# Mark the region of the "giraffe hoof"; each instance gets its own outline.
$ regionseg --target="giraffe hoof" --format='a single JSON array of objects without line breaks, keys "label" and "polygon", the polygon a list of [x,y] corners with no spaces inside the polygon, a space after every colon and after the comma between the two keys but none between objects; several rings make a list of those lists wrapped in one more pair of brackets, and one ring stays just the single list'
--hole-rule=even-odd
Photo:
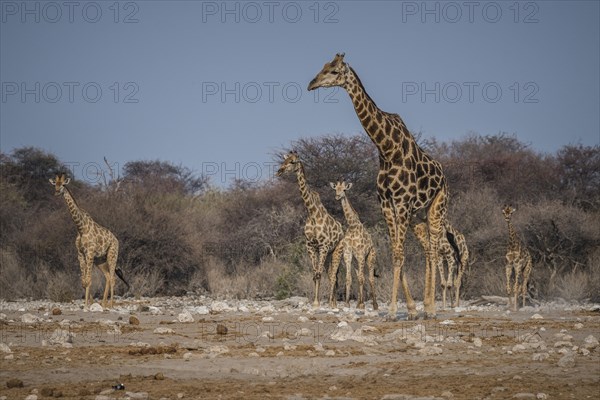
[{"label": "giraffe hoof", "polygon": [[364,310],[365,308],[364,302],[363,304],[358,304],[357,307],[359,309]]},{"label": "giraffe hoof", "polygon": [[411,321],[418,320],[418,315],[416,314],[408,314],[407,316],[407,320]]},{"label": "giraffe hoof", "polygon": [[373,308],[374,310],[378,310],[378,305],[375,301],[375,303],[373,303]]},{"label": "giraffe hoof", "polygon": [[437,315],[434,313],[425,313],[424,318],[424,319],[428,320],[426,319],[433,319],[433,320],[437,319]]}]

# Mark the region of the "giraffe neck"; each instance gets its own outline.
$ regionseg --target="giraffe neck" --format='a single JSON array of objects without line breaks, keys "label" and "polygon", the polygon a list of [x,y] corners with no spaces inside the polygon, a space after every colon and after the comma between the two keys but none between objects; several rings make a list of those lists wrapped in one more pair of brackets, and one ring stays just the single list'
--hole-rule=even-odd
[{"label": "giraffe neck", "polygon": [[307,184],[303,164],[300,162],[298,162],[298,169],[297,167],[296,172],[299,188],[300,188],[301,196],[308,211],[310,215],[311,214],[316,211],[317,207],[313,198],[312,192],[311,191]]},{"label": "giraffe neck", "polygon": [[344,88],[350,97],[358,117],[367,134],[377,147],[381,155],[387,160],[391,154],[401,148],[404,153],[408,153],[414,145],[414,139],[408,130],[402,119],[397,115],[391,115],[380,110],[366,91],[355,71],[349,65]]},{"label": "giraffe neck", "polygon": [[81,209],[80,209],[72,195],[68,189],[64,186],[64,192],[63,196],[71,215],[79,233],[84,231],[88,221],[91,218]]},{"label": "giraffe neck", "polygon": [[513,249],[519,247],[519,240],[515,230],[511,222],[508,218],[507,222],[509,234],[509,248]]},{"label": "giraffe neck", "polygon": [[342,197],[342,206],[345,217],[349,228],[360,226],[361,224],[360,220],[357,213],[353,208],[346,196]]}]

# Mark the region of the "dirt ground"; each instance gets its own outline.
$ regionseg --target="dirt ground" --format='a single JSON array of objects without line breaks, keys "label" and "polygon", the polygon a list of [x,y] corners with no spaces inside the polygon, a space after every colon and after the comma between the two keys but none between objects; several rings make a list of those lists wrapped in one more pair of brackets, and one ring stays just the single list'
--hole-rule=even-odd
[{"label": "dirt ground", "polygon": [[[469,306],[439,312],[436,320],[407,321],[402,313],[393,321],[386,316],[387,309],[361,311],[351,308],[331,310],[326,307],[314,310],[300,298],[277,302],[217,302],[207,298],[118,301],[114,310],[94,312],[81,310],[81,303],[57,304],[46,302],[0,302],[1,365],[0,378],[0,399],[161,399],[309,399],[320,398],[383,399],[507,399],[511,398],[564,399],[600,399],[600,305],[549,304],[510,313],[502,306]],[[123,391],[112,388],[119,384],[124,385]]]}]

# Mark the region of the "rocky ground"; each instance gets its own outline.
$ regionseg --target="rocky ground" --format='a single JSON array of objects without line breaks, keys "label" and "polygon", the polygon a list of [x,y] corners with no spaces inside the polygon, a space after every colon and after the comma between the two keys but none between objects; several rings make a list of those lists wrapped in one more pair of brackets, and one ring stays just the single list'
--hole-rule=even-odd
[{"label": "rocky ground", "polygon": [[197,399],[241,398],[246,399],[498,399],[600,399],[600,305],[553,302],[511,313],[502,305],[479,305],[439,311],[437,320],[406,321],[405,313],[393,322],[387,318],[385,304],[378,312],[371,310],[312,308],[304,297],[279,301],[218,301],[203,297],[182,297],[118,301],[114,309],[104,311],[97,303],[84,312],[81,302],[62,304],[40,301],[0,302],[0,399]]}]

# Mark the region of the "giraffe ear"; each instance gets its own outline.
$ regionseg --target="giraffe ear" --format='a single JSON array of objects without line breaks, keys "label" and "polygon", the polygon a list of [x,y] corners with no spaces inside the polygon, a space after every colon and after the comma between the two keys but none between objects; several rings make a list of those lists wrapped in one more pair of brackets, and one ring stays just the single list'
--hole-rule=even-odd
[{"label": "giraffe ear", "polygon": [[353,185],[353,183],[346,183],[345,188],[347,190],[351,189]]},{"label": "giraffe ear", "polygon": [[69,183],[71,180],[71,178],[66,178],[66,179],[63,184],[64,185],[70,184]]},{"label": "giraffe ear", "polygon": [[332,182],[329,182],[330,187],[335,190],[336,189],[336,185]]},{"label": "giraffe ear", "polygon": [[49,181],[51,185],[55,186],[56,182],[56,180],[52,178],[50,178]]}]

